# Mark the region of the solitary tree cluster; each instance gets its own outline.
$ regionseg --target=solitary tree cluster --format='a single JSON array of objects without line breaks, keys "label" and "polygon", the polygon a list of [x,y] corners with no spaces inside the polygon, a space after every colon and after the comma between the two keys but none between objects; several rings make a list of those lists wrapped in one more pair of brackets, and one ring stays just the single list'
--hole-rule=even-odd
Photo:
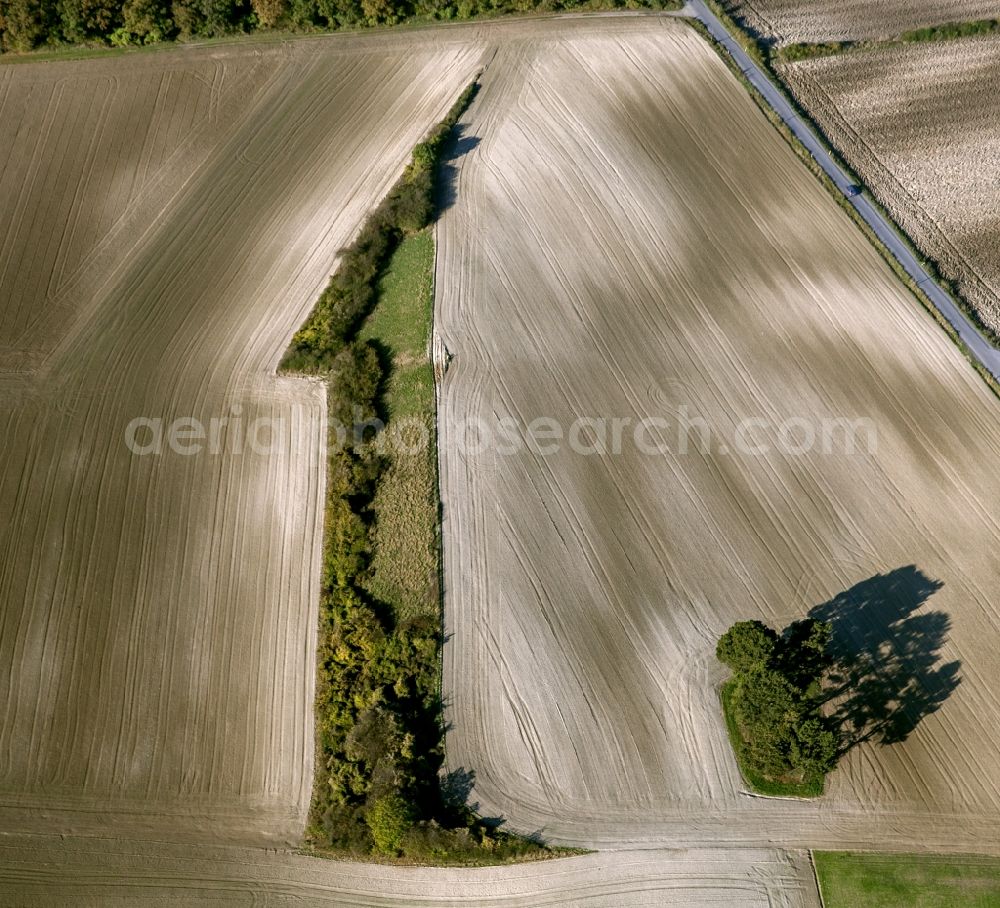
[{"label": "solitary tree cluster", "polygon": [[718,640],[716,657],[734,672],[729,685],[727,701],[740,738],[737,744],[743,764],[755,776],[774,783],[805,783],[819,779],[834,766],[840,749],[836,725],[821,713],[822,679],[833,663],[828,652],[832,629],[830,622],[808,619],[791,624],[781,636],[760,621],[737,622]]}]

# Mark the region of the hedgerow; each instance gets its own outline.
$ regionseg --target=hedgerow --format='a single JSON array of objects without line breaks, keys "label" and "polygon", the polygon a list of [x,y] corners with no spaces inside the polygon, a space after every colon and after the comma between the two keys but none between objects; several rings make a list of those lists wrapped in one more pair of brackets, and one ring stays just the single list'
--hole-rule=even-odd
[{"label": "hedgerow", "polygon": [[550,854],[540,844],[498,831],[484,823],[466,806],[464,794],[453,798],[439,780],[443,759],[443,730],[439,678],[441,615],[403,616],[370,594],[374,504],[390,463],[380,447],[379,420],[386,376],[376,339],[358,337],[360,329],[378,299],[378,280],[400,240],[427,226],[434,216],[435,179],[444,143],[478,87],[472,83],[445,118],[417,147],[402,177],[367,220],[354,242],[341,252],[340,264],[306,324],[296,333],[280,367],[284,372],[325,376],[329,384],[330,438],[317,666],[316,731],[317,768],[308,840],[315,851],[441,862],[490,862]]}]

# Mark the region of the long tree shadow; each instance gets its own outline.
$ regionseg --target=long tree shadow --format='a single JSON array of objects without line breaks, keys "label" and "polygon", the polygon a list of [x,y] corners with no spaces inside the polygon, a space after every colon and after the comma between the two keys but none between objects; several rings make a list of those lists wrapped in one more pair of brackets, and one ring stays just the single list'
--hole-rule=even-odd
[{"label": "long tree shadow", "polygon": [[[475,770],[468,770],[463,766],[441,775],[441,795],[446,817],[455,825],[460,825],[467,820],[469,811],[476,815],[481,823],[492,832],[500,832],[507,822],[503,816],[483,816],[479,814],[480,804],[472,799],[476,775]],[[541,846],[546,844],[543,828],[527,833],[517,833],[518,836]]]},{"label": "long tree shadow", "polygon": [[917,612],[943,584],[911,565],[867,579],[810,611],[810,617],[833,623],[832,653],[834,664],[825,698],[833,707],[832,717],[840,724],[844,752],[861,742],[872,741],[886,745],[904,741],[924,717],[937,710],[959,684],[960,661],[942,663],[940,653],[952,624],[948,615],[940,610]]},{"label": "long tree shadow", "polygon": [[437,176],[435,183],[435,220],[457,201],[457,185],[459,169],[458,159],[474,149],[480,142],[479,137],[466,134],[468,129],[467,124],[459,123],[454,127],[443,148],[439,160]]}]

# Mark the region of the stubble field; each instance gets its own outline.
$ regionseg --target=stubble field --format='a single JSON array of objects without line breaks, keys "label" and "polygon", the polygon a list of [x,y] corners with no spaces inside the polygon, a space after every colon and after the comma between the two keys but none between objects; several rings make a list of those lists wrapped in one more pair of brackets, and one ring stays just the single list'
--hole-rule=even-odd
[{"label": "stubble field", "polygon": [[857,41],[896,37],[904,32],[926,26],[996,17],[997,5],[991,0],[884,0],[874,3],[869,0],[722,0],[723,8],[758,33],[781,44],[798,42]]},{"label": "stubble field", "polygon": [[[0,666],[0,816],[4,830],[141,832],[181,838],[294,843],[301,835],[312,783],[312,708],[324,475],[323,389],[315,383],[275,379],[276,362],[335,266],[336,253],[396,177],[413,146],[477,69],[478,51],[445,41],[422,46],[342,43],[322,54],[309,44],[191,50],[111,61],[22,65],[0,69],[0,209],[13,215],[0,226],[0,553]],[[133,418],[231,420],[198,455],[130,453],[125,428]],[[250,446],[252,425],[262,417],[272,423]]]},{"label": "stubble field", "polygon": [[[457,201],[439,224],[438,331],[452,358],[442,389],[441,419],[446,608],[445,688],[449,709],[448,765],[475,769],[480,807],[566,843],[703,842],[903,842],[906,848],[988,848],[1000,800],[995,726],[1000,710],[990,682],[1000,633],[993,596],[1000,525],[984,503],[999,499],[1000,481],[990,465],[1000,449],[1000,406],[955,349],[762,116],[708,46],[686,28],[665,24],[646,31],[500,50],[465,121],[466,154],[458,161]],[[855,711],[870,739],[849,751],[820,804],[762,801],[744,796],[720,719],[714,640],[734,620],[757,617],[780,626],[813,610],[834,620],[840,647],[875,664]],[[525,425],[551,416],[566,430],[577,417],[640,418],[667,418],[666,455],[650,456],[626,440],[621,453],[577,454],[565,440],[556,454],[463,443],[468,419]],[[821,420],[871,418],[878,435],[874,451],[781,452],[773,431],[785,419]],[[711,427],[711,450],[681,452],[674,430],[685,412]],[[766,421],[769,453],[742,453],[732,446],[738,424],[747,417]]]},{"label": "stubble field", "polygon": [[799,100],[878,199],[922,251],[938,263],[943,274],[954,282],[988,328],[1000,334],[1000,208],[995,177],[1000,156],[1000,137],[996,129],[1000,103],[995,87],[1000,38],[988,36],[960,40],[873,48],[779,66],[779,71]]}]

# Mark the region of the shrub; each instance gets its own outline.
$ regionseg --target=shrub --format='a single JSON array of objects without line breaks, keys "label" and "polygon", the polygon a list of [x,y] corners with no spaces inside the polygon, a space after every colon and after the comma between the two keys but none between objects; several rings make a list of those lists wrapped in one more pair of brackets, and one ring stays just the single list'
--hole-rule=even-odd
[{"label": "shrub", "polygon": [[375,848],[385,854],[397,854],[400,850],[406,835],[413,823],[410,807],[397,793],[377,798],[367,811],[366,821],[370,829]]},{"label": "shrub", "polygon": [[976,35],[987,34],[1000,30],[1000,22],[996,19],[985,19],[965,22],[953,22],[912,30],[901,35],[900,40],[907,43],[946,40]]},{"label": "shrub", "polygon": [[331,420],[348,430],[351,438],[355,440],[355,429],[361,430],[359,423],[374,418],[378,394],[382,379],[382,371],[377,350],[369,341],[353,341],[337,355],[333,362],[330,374],[330,414]]},{"label": "shrub", "polygon": [[854,46],[853,42],[845,41],[837,42],[815,43],[793,43],[779,48],[776,55],[781,62],[792,62],[836,54],[849,50]]}]

